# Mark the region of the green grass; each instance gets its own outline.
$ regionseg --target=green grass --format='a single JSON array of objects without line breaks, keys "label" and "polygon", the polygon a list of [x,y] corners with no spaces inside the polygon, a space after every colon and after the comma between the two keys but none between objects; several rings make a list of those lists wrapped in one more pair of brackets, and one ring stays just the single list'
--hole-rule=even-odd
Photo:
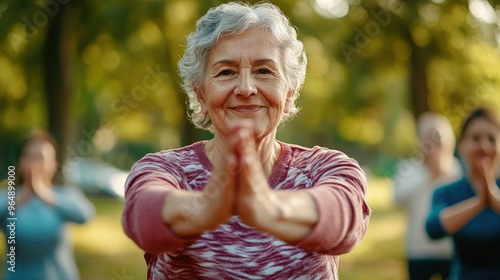
[{"label": "green grass", "polygon": [[146,267],[142,251],[124,234],[121,224],[121,215],[123,207],[123,201],[115,199],[102,197],[89,197],[96,207],[96,215],[92,221],[84,225],[73,225],[71,229],[75,247],[75,256],[80,272],[82,280],[134,280],[145,279],[146,273]]},{"label": "green grass", "polygon": [[392,196],[389,179],[371,179],[369,185],[367,199],[372,212],[369,226],[364,239],[353,251],[340,257],[339,276],[340,280],[399,280],[406,279],[406,262],[403,252],[403,240],[405,228],[405,217],[400,209],[396,209],[391,200]]},{"label": "green grass", "polygon": [[[146,278],[146,267],[142,252],[123,232],[120,220],[124,201],[102,197],[89,197],[96,207],[96,216],[88,224],[71,226],[72,238],[75,248],[75,257],[83,280],[141,280]],[[401,212],[392,205],[389,181],[382,179],[370,180],[368,195],[368,202],[372,210],[372,215],[367,233],[363,241],[351,252],[340,257],[339,275],[341,280],[398,280],[405,279],[405,263],[403,255],[403,245],[402,238],[404,230],[404,217]],[[2,244],[1,252],[5,251]]]}]

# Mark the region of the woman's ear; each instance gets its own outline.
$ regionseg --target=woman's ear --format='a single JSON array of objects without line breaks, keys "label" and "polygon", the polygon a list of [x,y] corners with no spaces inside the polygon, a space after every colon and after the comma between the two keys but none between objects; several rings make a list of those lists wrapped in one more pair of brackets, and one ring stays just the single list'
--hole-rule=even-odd
[{"label": "woman's ear", "polygon": [[287,114],[291,112],[293,106],[294,100],[294,95],[295,91],[294,89],[290,89],[287,94],[285,102],[284,113]]},{"label": "woman's ear", "polygon": [[198,102],[200,103],[201,111],[204,114],[208,114],[208,106],[205,99],[203,90],[202,90],[197,86],[196,85],[193,89],[196,94]]}]

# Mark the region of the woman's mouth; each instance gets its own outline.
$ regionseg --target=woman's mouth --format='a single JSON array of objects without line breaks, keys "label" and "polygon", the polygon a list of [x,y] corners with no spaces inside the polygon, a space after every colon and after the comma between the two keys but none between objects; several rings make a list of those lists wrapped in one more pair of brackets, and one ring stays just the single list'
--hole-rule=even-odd
[{"label": "woman's mouth", "polygon": [[243,106],[238,106],[230,107],[229,109],[239,113],[251,113],[259,111],[262,107],[263,106],[251,105],[241,105]]}]

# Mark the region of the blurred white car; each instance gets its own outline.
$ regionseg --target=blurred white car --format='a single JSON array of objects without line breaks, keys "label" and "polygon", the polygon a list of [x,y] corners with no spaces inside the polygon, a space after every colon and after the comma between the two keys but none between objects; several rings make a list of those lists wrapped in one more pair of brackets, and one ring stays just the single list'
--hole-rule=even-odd
[{"label": "blurred white car", "polygon": [[88,194],[102,194],[122,198],[124,197],[124,185],[129,172],[118,168],[108,163],[93,158],[83,157],[76,157],[66,161],[62,169],[65,178],[68,183],[78,186],[84,192]]}]

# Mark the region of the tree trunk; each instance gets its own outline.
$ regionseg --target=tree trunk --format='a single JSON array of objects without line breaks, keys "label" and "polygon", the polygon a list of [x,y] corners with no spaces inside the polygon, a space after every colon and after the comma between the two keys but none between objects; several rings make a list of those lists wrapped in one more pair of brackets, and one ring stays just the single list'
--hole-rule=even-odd
[{"label": "tree trunk", "polygon": [[423,113],[429,110],[428,97],[427,69],[428,58],[424,49],[415,44],[413,40],[409,31],[408,32],[408,42],[411,48],[410,69],[410,104],[413,115],[417,118]]},{"label": "tree trunk", "polygon": [[[45,90],[46,94],[48,119],[48,131],[54,135],[59,145],[58,163],[60,172],[65,163],[67,147],[73,147],[75,143],[75,123],[73,111],[73,98],[75,91],[75,64],[77,37],[77,7],[73,1],[59,6],[59,10],[53,17],[49,23],[45,45],[44,57]],[[59,181],[63,181],[61,172],[57,175]]]}]

